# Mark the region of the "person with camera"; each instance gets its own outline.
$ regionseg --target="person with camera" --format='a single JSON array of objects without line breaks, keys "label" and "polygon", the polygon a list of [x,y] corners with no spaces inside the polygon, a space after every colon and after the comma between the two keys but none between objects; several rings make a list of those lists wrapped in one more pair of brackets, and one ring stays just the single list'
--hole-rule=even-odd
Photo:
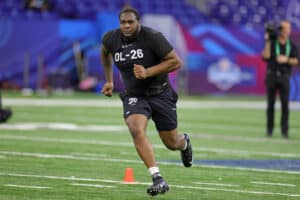
[{"label": "person with camera", "polygon": [[266,86],[267,98],[267,136],[270,137],[272,136],[274,127],[274,108],[277,90],[279,92],[281,104],[281,129],[282,137],[288,138],[288,131],[289,127],[288,123],[289,115],[289,96],[290,84],[289,80],[291,73],[291,67],[296,66],[299,64],[298,52],[297,48],[291,39],[289,38],[291,33],[291,26],[290,22],[286,21],[281,21],[279,28],[273,28],[267,27],[265,35],[265,46],[263,50],[262,55],[263,59],[267,62],[267,69],[265,82]]}]

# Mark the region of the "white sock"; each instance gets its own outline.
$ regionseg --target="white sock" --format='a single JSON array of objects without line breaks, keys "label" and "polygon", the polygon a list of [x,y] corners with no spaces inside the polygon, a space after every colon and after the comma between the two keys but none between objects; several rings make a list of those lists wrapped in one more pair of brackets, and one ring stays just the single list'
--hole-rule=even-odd
[{"label": "white sock", "polygon": [[151,167],[148,169],[151,175],[152,176],[157,173],[160,174],[159,168],[156,166],[152,167]]}]

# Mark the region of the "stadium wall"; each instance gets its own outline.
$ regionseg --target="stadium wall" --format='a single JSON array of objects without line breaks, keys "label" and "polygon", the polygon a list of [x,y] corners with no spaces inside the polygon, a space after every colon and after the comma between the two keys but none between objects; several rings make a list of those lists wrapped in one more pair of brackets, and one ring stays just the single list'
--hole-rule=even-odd
[{"label": "stadium wall", "polygon": [[[99,81],[104,79],[103,73],[99,59],[99,55],[100,39],[105,31],[118,27],[117,12],[109,12],[100,12],[95,20],[48,20],[50,21],[1,18],[0,23],[0,82],[10,82],[20,88],[24,87],[23,74],[26,55],[29,55],[29,67],[30,75],[29,86],[36,89],[38,74],[38,60],[41,55],[44,59],[44,75],[46,80],[48,74],[57,71],[67,74],[71,84],[76,84],[76,71],[72,46],[75,41],[79,41],[88,62],[88,67],[89,75],[97,77]],[[263,27],[250,28],[243,26],[235,27],[223,26],[212,24],[203,24],[190,27],[186,27],[175,21],[173,21],[177,28],[178,35],[172,39],[173,44],[179,40],[184,41],[184,46],[177,45],[185,62],[186,81],[187,85],[186,89],[188,94],[214,94],[218,95],[237,94],[245,94],[264,95],[265,91],[264,86],[264,76],[266,68],[265,64],[261,59],[260,53],[263,47]],[[300,100],[300,74],[299,69],[295,69],[291,81],[291,89],[290,100]],[[116,90],[122,90],[122,85],[119,73],[115,67]],[[300,49],[300,30],[293,32],[292,37]],[[176,83],[176,75],[173,82]]]}]

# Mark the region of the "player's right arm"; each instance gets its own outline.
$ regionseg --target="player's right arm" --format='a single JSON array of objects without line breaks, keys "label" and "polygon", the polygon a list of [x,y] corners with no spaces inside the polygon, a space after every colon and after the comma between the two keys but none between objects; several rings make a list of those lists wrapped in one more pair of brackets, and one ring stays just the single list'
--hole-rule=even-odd
[{"label": "player's right arm", "polygon": [[102,45],[101,52],[101,60],[104,71],[104,73],[106,81],[101,91],[104,95],[110,97],[112,96],[113,88],[114,88],[113,81],[113,73],[112,58],[111,54],[104,45]]},{"label": "player's right arm", "polygon": [[264,48],[262,52],[262,56],[264,60],[267,60],[271,58],[271,42],[269,38],[269,36],[266,32],[265,37],[265,44]]}]

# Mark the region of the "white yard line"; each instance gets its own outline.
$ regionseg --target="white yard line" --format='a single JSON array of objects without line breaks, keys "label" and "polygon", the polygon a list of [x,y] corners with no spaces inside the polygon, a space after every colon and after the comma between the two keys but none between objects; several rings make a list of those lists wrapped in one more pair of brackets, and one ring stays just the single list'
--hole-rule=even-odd
[{"label": "white yard line", "polygon": [[191,137],[194,138],[199,138],[215,140],[218,139],[218,140],[235,141],[245,142],[258,143],[262,143],[287,144],[300,144],[300,141],[294,140],[287,140],[272,138],[273,139],[267,138],[252,137],[242,136],[224,135],[218,134],[200,133],[196,133],[198,134],[191,134]]},{"label": "white yard line", "polygon": [[104,185],[94,184],[86,184],[76,183],[72,183],[69,185],[76,186],[90,187],[103,188],[114,188],[115,186]]},{"label": "white yard line", "polygon": [[[88,99],[77,100],[71,99],[38,99],[16,98],[3,98],[3,105],[14,106],[45,106],[49,107],[53,106],[56,107],[60,106],[73,107],[73,106],[80,107],[121,107],[121,101],[117,99],[108,99],[100,98],[96,100]],[[200,108],[204,109],[209,108],[222,108],[243,109],[266,109],[266,101],[225,101],[203,100],[179,100],[178,105],[181,108]],[[300,102],[290,102],[290,108],[293,109],[300,110]],[[278,102],[276,102],[276,108],[279,108],[280,106]]]},{"label": "white yard line", "polygon": [[247,150],[238,150],[222,149],[206,148],[202,147],[204,148],[192,148],[199,151],[212,152],[223,154],[238,155],[250,156],[251,155],[268,156],[278,157],[285,158],[300,158],[300,154],[288,153],[270,152],[249,151]]},{"label": "white yard line", "polygon": [[38,189],[50,189],[50,187],[40,186],[34,186],[22,185],[8,184],[4,184],[4,186],[9,187],[14,187],[23,188]]},{"label": "white yard line", "polygon": [[[181,188],[192,189],[199,190],[216,191],[230,192],[237,193],[251,194],[262,195],[280,196],[298,197],[300,197],[300,194],[294,194],[284,193],[280,193],[264,191],[260,191],[242,190],[231,189],[215,188],[201,187],[183,186],[182,187],[178,186],[177,187],[177,188]],[[172,185],[169,186],[172,187]],[[174,185],[173,186],[174,188]]]},{"label": "white yard line", "polygon": [[[109,132],[115,134],[125,134],[124,131],[127,133],[128,130],[126,126],[120,125],[79,125],[72,123],[50,123],[42,122],[38,123],[26,122],[28,123],[0,124],[0,130],[16,130],[29,131],[42,129],[57,130],[75,131],[79,131],[87,133],[88,132],[105,133]],[[277,144],[277,143],[284,144],[300,144],[300,141],[294,140],[290,140],[274,139],[270,140],[270,138],[247,137],[235,136],[229,136],[217,134],[199,133],[195,134],[191,134],[193,138],[201,138],[213,140],[216,139],[220,139],[230,141],[252,142],[253,143],[265,143],[265,142]],[[153,131],[149,131],[147,135],[158,134]],[[295,128],[292,130],[296,131],[299,130]],[[227,129],[225,125],[223,130]],[[218,127],[213,127],[214,130]],[[236,128],[233,129],[237,130]]]},{"label": "white yard line", "polygon": [[194,184],[203,185],[208,185],[217,186],[232,187],[240,187],[240,185],[231,184],[227,184],[215,183],[199,182],[194,182]]},{"label": "white yard line", "polygon": [[102,132],[115,132],[128,130],[126,126],[114,125],[79,125],[72,123],[45,123],[38,123],[29,122],[25,123],[5,124],[0,124],[0,130],[23,130],[21,131],[30,130],[46,129],[55,130],[61,130],[75,131]]},{"label": "white yard line", "polygon": [[[125,125],[80,125],[72,123],[65,123],[57,122],[53,123],[41,122],[38,123],[28,122],[25,123],[3,124],[0,125],[0,130],[17,130],[28,131],[41,129],[60,130],[76,131],[89,132],[97,132],[101,133],[106,132],[117,134],[124,134],[124,131],[129,131]],[[268,138],[248,137],[234,136],[229,136],[217,134],[199,133],[195,134],[191,134],[193,138],[201,138],[214,140],[215,139],[219,139],[231,141],[251,142],[256,143],[262,143],[269,142],[267,143],[296,144],[300,144],[300,141],[292,140],[273,139],[271,140]],[[158,134],[153,131],[148,132],[149,135],[154,134]],[[299,129],[293,128],[294,132]],[[227,126],[223,126],[225,128],[221,130],[225,130]],[[216,128],[214,125],[214,129]]]},{"label": "white yard line", "polygon": [[261,185],[265,185],[280,186],[295,187],[297,186],[295,184],[283,183],[268,182],[256,181],[252,181],[249,183]]},{"label": "white yard line", "polygon": [[[128,147],[133,147],[133,144],[130,142],[115,142],[99,140],[95,140],[73,139],[65,139],[55,138],[39,137],[35,137],[16,135],[8,135],[0,134],[0,138],[5,139],[17,140],[32,141],[45,142],[66,143],[82,144],[105,145],[109,146]],[[203,152],[203,151],[207,152],[211,152],[221,154],[242,155],[250,155],[269,156],[285,158],[300,158],[300,154],[292,153],[269,152],[250,151],[246,150],[233,150],[229,149],[213,148],[197,147],[193,147],[193,150]],[[162,145],[152,145],[156,148],[161,149],[165,149],[166,147]]]},{"label": "white yard line", "polygon": [[111,156],[108,154],[102,154],[98,153],[100,154],[94,153],[86,153],[76,152],[72,152],[71,155],[78,156],[83,156],[92,157],[103,158],[107,158]]},{"label": "white yard line", "polygon": [[[142,164],[142,161],[138,160],[121,159],[117,158],[107,158],[93,157],[89,157],[69,155],[50,154],[38,153],[20,152],[4,151],[0,151],[0,154],[7,155],[15,156],[32,157],[50,159],[59,159],[80,160],[101,161],[102,161],[122,163],[127,163]],[[273,173],[292,174],[300,174],[300,172],[298,171],[279,170],[259,169],[252,168],[234,167],[221,166],[211,165],[194,165],[194,167],[206,168],[225,169],[232,169],[244,171],[250,171],[268,173]],[[159,164],[164,165],[178,166],[182,166],[182,164],[180,163],[175,163],[160,161]]]},{"label": "white yard line", "polygon": [[131,163],[142,164],[142,161],[138,160],[130,160],[126,159],[110,158],[93,157],[89,157],[70,155],[52,154],[37,153],[19,152],[4,151],[0,151],[0,154],[15,156],[32,157],[40,158],[44,158],[48,159],[50,158],[59,159],[78,160],[100,161],[119,162],[127,163]]},{"label": "white yard line", "polygon": [[[196,190],[217,191],[229,192],[240,193],[251,194],[262,195],[281,196],[296,197],[300,197],[300,194],[282,193],[270,192],[266,191],[262,192],[262,191],[241,190],[229,189],[219,188],[199,187],[180,185],[170,185],[171,188],[187,189]],[[74,181],[75,180],[97,182],[113,183],[118,184],[125,184],[121,181],[110,180],[100,179],[82,178],[68,177],[50,176],[36,175],[24,174],[0,173],[0,176],[24,177],[37,178],[51,179],[64,180],[70,180]],[[140,185],[148,185],[151,183],[140,182],[136,182],[133,184]]]}]

